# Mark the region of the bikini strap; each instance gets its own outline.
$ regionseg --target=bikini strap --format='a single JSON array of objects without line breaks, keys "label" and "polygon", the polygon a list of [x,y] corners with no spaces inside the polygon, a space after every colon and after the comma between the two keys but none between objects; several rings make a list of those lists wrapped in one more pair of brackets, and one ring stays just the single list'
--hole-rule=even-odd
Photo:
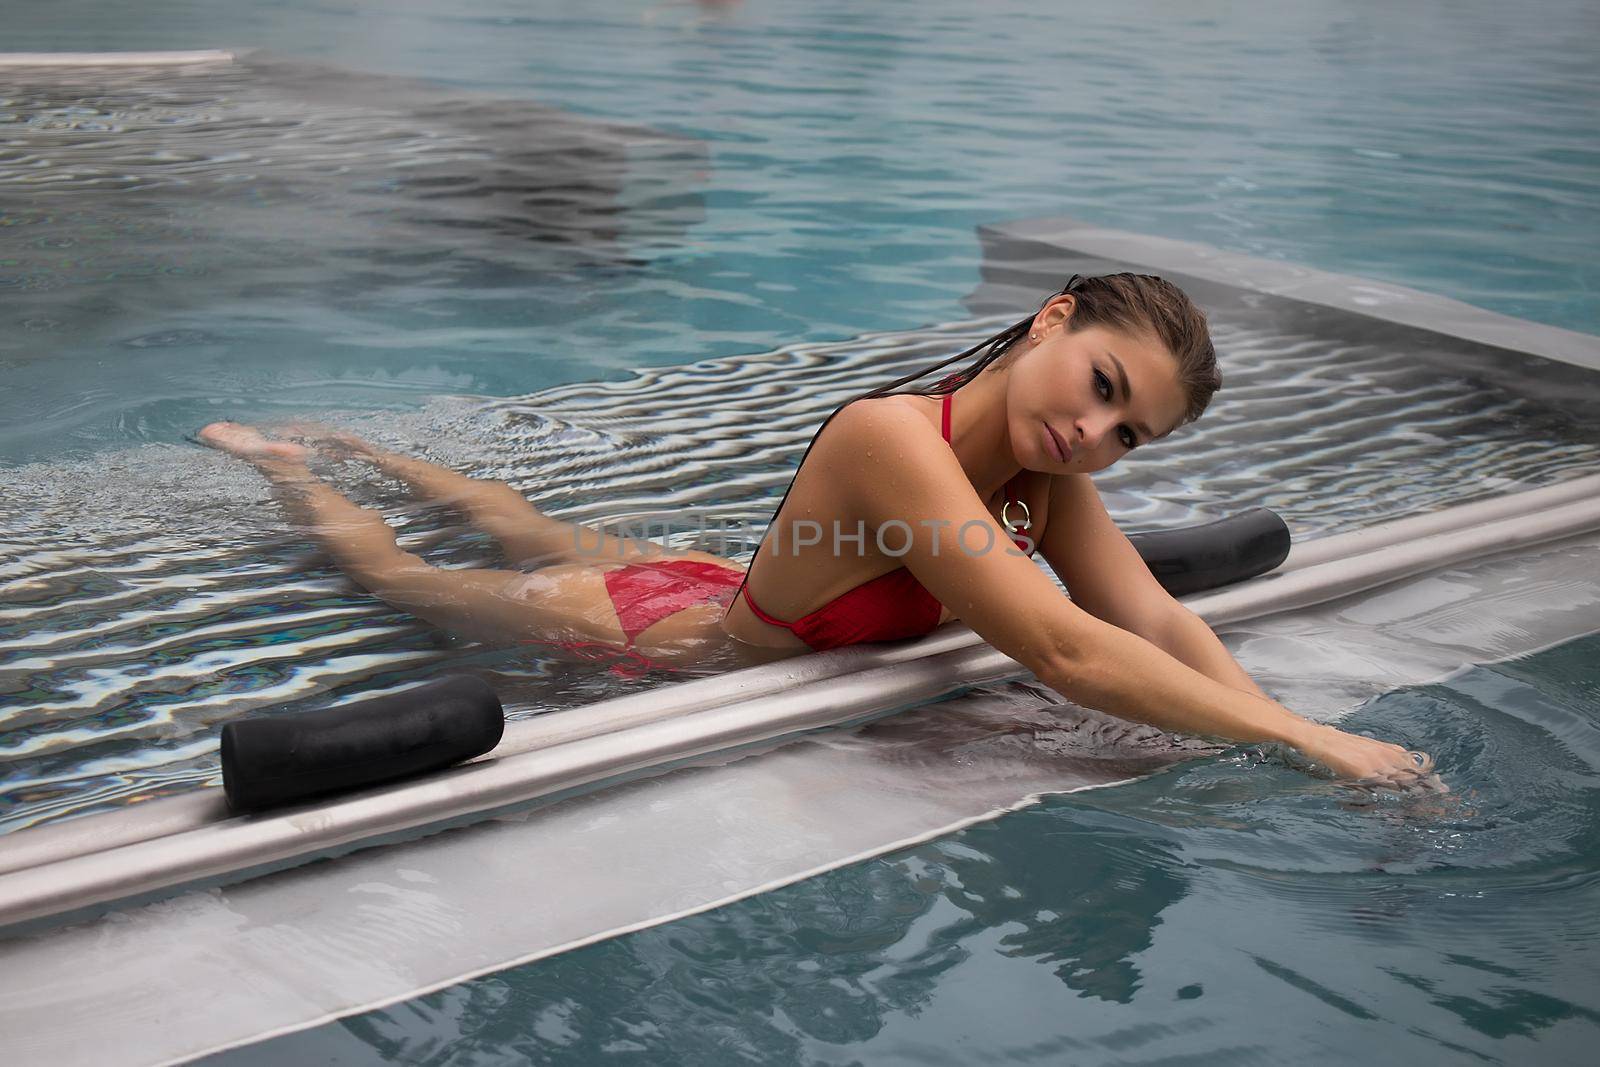
[{"label": "bikini strap", "polygon": [[[750,567],[747,567],[737,593],[733,599],[737,600],[741,596],[752,611],[761,621],[784,628],[793,632],[794,623],[785,622],[767,614],[755,603],[748,590],[749,573],[756,559],[753,554]],[[950,443],[951,437],[952,409],[953,393],[945,393],[942,398],[941,425],[941,433],[946,443]],[[755,555],[759,555],[759,544]],[[781,502],[778,508],[781,512]],[[725,609],[724,619],[727,613]]]},{"label": "bikini strap", "polygon": [[[1006,500],[1002,510],[1002,525],[1012,536],[1014,542],[1019,549],[1028,550],[1029,542],[1015,535],[1018,530],[1024,531],[1031,528],[1031,515],[1027,506],[1016,489],[1017,477],[1015,477],[1005,486]],[[941,431],[946,444],[951,442],[951,432],[953,393],[945,393],[942,399]],[[1009,515],[1013,509],[1020,509],[1020,517],[1013,521]]]},{"label": "bikini strap", "polygon": [[749,608],[760,620],[769,624],[781,627],[792,632],[795,623],[786,622],[769,615],[756,604],[749,593],[747,584],[744,584],[740,591]]}]

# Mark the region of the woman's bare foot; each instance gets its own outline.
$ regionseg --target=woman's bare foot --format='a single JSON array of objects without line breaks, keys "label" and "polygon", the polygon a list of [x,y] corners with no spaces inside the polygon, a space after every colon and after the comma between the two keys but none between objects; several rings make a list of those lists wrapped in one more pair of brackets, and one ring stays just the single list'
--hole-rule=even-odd
[{"label": "woman's bare foot", "polygon": [[353,433],[310,421],[298,421],[285,425],[284,430],[292,435],[309,442],[320,450],[339,456],[352,456],[367,459],[374,457],[383,450]]},{"label": "woman's bare foot", "polygon": [[309,455],[309,450],[303,446],[289,442],[269,440],[253,427],[228,421],[219,421],[207,425],[196,434],[196,440],[203,444],[251,461],[280,460],[303,463]]}]

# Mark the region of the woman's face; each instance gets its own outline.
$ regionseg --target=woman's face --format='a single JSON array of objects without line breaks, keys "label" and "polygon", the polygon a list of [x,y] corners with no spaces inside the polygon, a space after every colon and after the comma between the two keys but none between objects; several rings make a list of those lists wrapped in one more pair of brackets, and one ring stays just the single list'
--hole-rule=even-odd
[{"label": "woman's face", "polygon": [[1007,388],[1008,425],[1014,456],[1024,468],[1049,473],[1087,473],[1103,470],[1131,451],[1171,432],[1180,422],[1187,407],[1178,381],[1176,360],[1154,336],[1093,327],[1074,332],[1067,329],[1075,298],[1065,294],[1050,301],[1036,318],[1029,333],[1038,337],[1020,342],[1029,346],[1012,365]]}]

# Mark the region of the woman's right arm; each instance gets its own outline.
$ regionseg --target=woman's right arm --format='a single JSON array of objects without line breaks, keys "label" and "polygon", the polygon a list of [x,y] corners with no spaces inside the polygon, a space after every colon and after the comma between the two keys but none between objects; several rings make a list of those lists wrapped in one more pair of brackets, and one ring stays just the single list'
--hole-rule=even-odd
[{"label": "woman's right arm", "polygon": [[992,520],[949,447],[926,420],[902,405],[856,402],[837,415],[816,445],[810,462],[826,468],[850,514],[861,516],[872,531],[900,523],[882,542],[897,547],[909,529],[910,547],[900,560],[935,597],[995,648],[1019,661],[1045,683],[1076,703],[1171,731],[1245,742],[1278,742],[1290,745],[1345,777],[1400,784],[1431,771],[1431,761],[1418,765],[1403,747],[1353,735],[1301,718],[1273,700],[1225,686],[1188,666],[1141,637],[1092,616],[1067,599],[1033,562],[1012,549],[1009,536]]}]

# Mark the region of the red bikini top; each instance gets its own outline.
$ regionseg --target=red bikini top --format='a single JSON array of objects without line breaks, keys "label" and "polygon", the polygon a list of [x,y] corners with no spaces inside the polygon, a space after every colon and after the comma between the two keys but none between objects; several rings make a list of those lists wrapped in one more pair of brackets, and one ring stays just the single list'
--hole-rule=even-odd
[{"label": "red bikini top", "polygon": [[[742,588],[743,597],[753,613],[764,622],[787,629],[816,652],[857,643],[896,640],[925,635],[937,627],[942,608],[938,600],[903,566],[855,587],[816,610],[790,623],[766,614],[751,598],[747,583]],[[1006,485],[1007,502],[1003,517],[1013,508],[1021,509],[1025,520],[1019,528],[1027,529],[1026,509],[1015,492],[1016,478]],[[947,445],[951,437],[952,394],[943,395],[941,433]],[[1017,546],[1033,556],[1033,546],[1025,539],[1016,539]]]}]

